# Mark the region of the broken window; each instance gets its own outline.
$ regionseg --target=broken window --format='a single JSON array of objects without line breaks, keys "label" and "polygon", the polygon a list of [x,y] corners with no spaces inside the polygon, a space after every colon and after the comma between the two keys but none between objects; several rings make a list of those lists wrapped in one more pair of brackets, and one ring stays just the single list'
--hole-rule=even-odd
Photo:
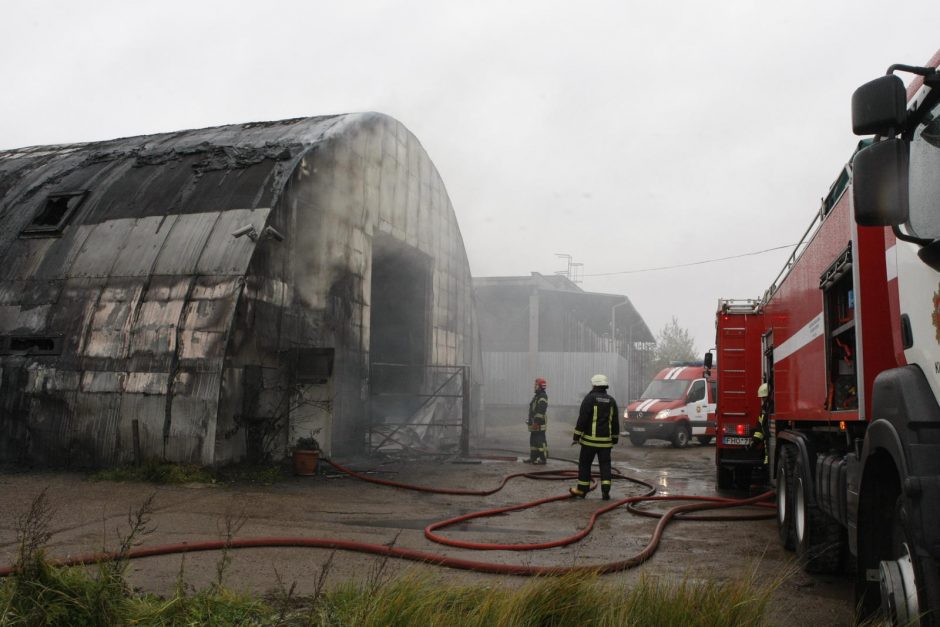
[{"label": "broken window", "polygon": [[307,384],[320,384],[327,383],[332,374],[334,358],[334,348],[296,348],[293,355],[294,361],[293,376],[295,382]]},{"label": "broken window", "polygon": [[51,194],[47,198],[42,208],[27,227],[22,231],[20,235],[33,237],[44,236],[57,236],[61,234],[63,229],[85,197],[86,191]]},{"label": "broken window", "polygon": [[0,336],[0,354],[27,355],[59,355],[62,351],[62,336]]}]

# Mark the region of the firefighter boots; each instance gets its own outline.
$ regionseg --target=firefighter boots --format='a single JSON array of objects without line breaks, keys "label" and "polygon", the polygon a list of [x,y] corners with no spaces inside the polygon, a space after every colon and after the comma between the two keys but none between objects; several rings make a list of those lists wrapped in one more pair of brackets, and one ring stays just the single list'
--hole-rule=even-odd
[{"label": "firefighter boots", "polygon": [[584,499],[587,493],[587,492],[583,491],[577,487],[573,487],[568,490],[572,496]]}]

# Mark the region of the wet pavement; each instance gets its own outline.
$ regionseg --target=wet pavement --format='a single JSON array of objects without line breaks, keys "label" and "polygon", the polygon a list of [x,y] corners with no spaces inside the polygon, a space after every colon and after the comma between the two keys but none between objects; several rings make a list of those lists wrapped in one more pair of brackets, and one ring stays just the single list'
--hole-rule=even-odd
[{"label": "wet pavement", "polygon": [[[55,508],[49,552],[53,556],[82,554],[116,545],[129,513],[151,493],[155,493],[154,531],[142,539],[145,545],[221,539],[228,525],[241,525],[236,536],[317,536],[384,544],[473,560],[506,564],[549,565],[597,564],[625,559],[645,548],[656,521],[618,509],[600,518],[592,534],[577,544],[537,552],[473,551],[434,544],[424,537],[423,530],[429,523],[475,511],[507,506],[564,493],[574,481],[538,481],[522,478],[511,480],[503,490],[486,497],[427,494],[374,485],[334,473],[307,478],[295,478],[273,485],[212,485],[156,486],[132,483],[91,482],[82,474],[44,472],[0,474],[0,562],[11,563],[16,549],[15,520],[43,488]],[[604,576],[612,581],[633,582],[640,576],[674,579],[727,579],[744,575],[770,580],[785,576],[768,617],[777,625],[847,625],[852,623],[852,584],[847,576],[810,576],[799,571],[792,554],[779,547],[775,520],[754,521],[678,521],[668,526],[657,554],[635,569]],[[525,578],[475,573],[362,554],[321,549],[276,548],[235,550],[223,577],[230,587],[260,593],[296,584],[296,594],[308,594],[316,590],[321,578],[328,587],[349,581],[368,583],[419,569],[442,581],[518,585]],[[570,429],[549,430],[550,461],[546,467],[534,467],[521,463],[528,450],[527,434],[522,423],[490,427],[474,448],[482,463],[471,464],[429,459],[386,462],[374,459],[346,460],[354,471],[367,471],[377,478],[431,486],[479,489],[495,487],[505,475],[533,470],[573,470],[578,448],[569,446]],[[696,443],[683,450],[654,440],[639,448],[622,441],[613,453],[614,465],[620,472],[655,485],[659,495],[689,494],[714,496],[714,448]],[[596,492],[581,500],[564,500],[525,510],[460,524],[439,531],[444,536],[474,542],[542,542],[568,536],[585,526],[591,514],[603,504]],[[211,552],[148,558],[131,562],[128,578],[132,585],[144,591],[169,594],[181,579],[197,590],[216,580],[220,554]],[[612,491],[615,499],[644,493],[645,487],[617,480]]]}]

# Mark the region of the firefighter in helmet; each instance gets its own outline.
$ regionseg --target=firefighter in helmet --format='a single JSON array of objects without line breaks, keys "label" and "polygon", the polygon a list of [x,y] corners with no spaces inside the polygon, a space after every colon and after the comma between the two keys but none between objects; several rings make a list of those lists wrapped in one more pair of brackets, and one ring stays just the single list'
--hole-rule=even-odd
[{"label": "firefighter in helmet", "polygon": [[591,482],[591,466],[596,455],[600,469],[602,498],[609,501],[612,477],[611,464],[611,448],[618,443],[620,430],[619,411],[615,399],[606,392],[609,386],[607,376],[598,373],[591,378],[592,389],[584,398],[581,405],[572,444],[581,444],[579,459],[577,486],[569,489],[572,496],[584,498],[589,490]]},{"label": "firefighter in helmet", "polygon": [[755,447],[763,448],[763,463],[766,468],[769,462],[767,441],[768,437],[768,428],[769,398],[769,388],[766,382],[760,385],[757,392],[757,396],[761,399],[761,410],[758,419],[758,424],[753,436],[752,442]]},{"label": "firefighter in helmet", "polygon": [[546,390],[547,382],[544,378],[539,377],[534,380],[534,395],[529,405],[528,416],[526,420],[530,434],[530,457],[525,463],[540,464],[546,464],[548,450],[546,436],[547,420],[546,420],[548,401]]}]

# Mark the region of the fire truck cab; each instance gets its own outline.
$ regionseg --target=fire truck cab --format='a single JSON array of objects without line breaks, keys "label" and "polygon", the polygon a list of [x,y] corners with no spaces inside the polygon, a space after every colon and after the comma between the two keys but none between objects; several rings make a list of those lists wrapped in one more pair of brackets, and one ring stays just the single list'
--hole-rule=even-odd
[{"label": "fire truck cab", "polygon": [[622,430],[634,446],[641,446],[649,439],[669,440],[674,447],[681,448],[689,444],[694,435],[701,444],[708,444],[715,435],[716,381],[702,362],[675,362],[670,366],[660,371],[649,384],[639,399],[630,403],[625,410]]}]

